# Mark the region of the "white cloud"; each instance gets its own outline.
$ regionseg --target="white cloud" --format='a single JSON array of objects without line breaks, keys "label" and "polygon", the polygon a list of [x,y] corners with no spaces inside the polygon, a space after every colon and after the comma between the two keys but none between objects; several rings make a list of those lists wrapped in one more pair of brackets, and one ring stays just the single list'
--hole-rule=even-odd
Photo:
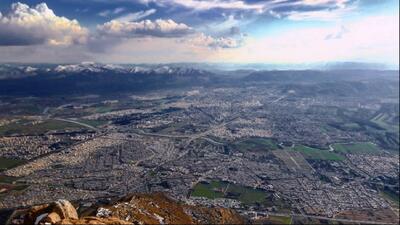
[{"label": "white cloud", "polygon": [[334,5],[340,8],[345,8],[347,3],[351,2],[351,0],[302,0],[304,1],[300,1],[299,4],[315,6],[320,5]]},{"label": "white cloud", "polygon": [[[196,10],[207,10],[219,8],[219,9],[234,10],[248,10],[253,11],[257,13],[261,13],[266,11],[270,11],[276,8],[280,8],[285,7],[289,8],[303,6],[307,6],[314,7],[318,6],[322,8],[311,10],[311,12],[315,11],[326,10],[328,11],[336,8],[341,9],[347,8],[349,5],[353,4],[353,0],[303,0],[293,1],[283,0],[257,1],[251,2],[243,0],[136,0],[142,3],[148,5],[148,3],[152,2],[161,6],[173,5],[177,5]],[[300,13],[305,12],[310,12],[310,10],[305,11],[299,11]],[[294,14],[297,11],[293,11]]]},{"label": "white cloud", "polygon": [[119,8],[115,8],[113,12],[114,14],[118,14],[126,10],[124,7],[117,7]]},{"label": "white cloud", "polygon": [[209,1],[197,0],[171,0],[176,4],[178,4],[188,8],[191,8],[199,10],[207,10],[215,8],[232,9],[240,9],[247,10],[245,9],[251,10],[249,9],[256,10],[261,10],[265,7],[265,3],[261,3],[251,4],[244,2],[246,1],[234,0],[213,0]]},{"label": "white cloud", "polygon": [[104,37],[109,37],[130,38],[150,36],[159,37],[179,37],[184,36],[188,34],[193,33],[193,29],[185,24],[181,23],[177,23],[170,19],[166,20],[158,19],[154,21],[149,20],[145,20],[138,22],[122,22],[124,21],[113,20],[97,27],[97,30],[100,35]]},{"label": "white cloud", "polygon": [[291,20],[298,21],[302,21],[311,20],[316,21],[314,20],[325,21],[331,21],[341,19],[347,14],[356,8],[354,7],[349,7],[345,8],[339,8],[334,10],[330,10],[310,11],[306,12],[292,11],[284,13],[282,15]]},{"label": "white cloud", "polygon": [[113,10],[106,10],[102,11],[97,14],[98,15],[102,17],[108,17],[112,15],[116,15],[121,13],[122,12],[126,10],[124,7],[118,7]]},{"label": "white cloud", "polygon": [[[176,22],[170,19],[166,20],[159,19],[153,21],[149,20],[145,20],[137,22],[133,22],[113,20],[98,26],[97,31],[92,37],[89,42],[89,47],[92,52],[102,53],[113,52],[126,42],[133,42],[134,39],[138,41],[134,43],[150,43],[148,41],[169,43],[170,46],[174,46],[178,45],[182,46],[186,46],[186,51],[198,51],[199,49],[203,49],[203,51],[228,49],[233,48],[238,48],[244,45],[247,35],[241,33],[239,28],[235,27],[228,29],[228,34],[220,37],[214,37],[197,31],[185,24]],[[163,39],[170,39],[170,41],[160,41]],[[155,45],[151,47],[151,45],[145,45],[149,47],[155,48]],[[153,49],[149,49],[150,53]]]},{"label": "white cloud", "polygon": [[343,25],[335,31],[329,34],[325,37],[325,40],[336,39],[338,39],[343,38],[346,33],[349,33],[349,30]]},{"label": "white cloud", "polygon": [[[288,7],[288,10],[279,10],[279,7],[273,7],[267,12],[272,16],[279,19],[286,18],[290,20],[299,21],[306,21],[304,20],[313,21],[332,21],[336,20],[341,19],[346,15],[356,10],[358,6],[358,1],[344,0],[303,0],[301,1],[289,2],[276,5],[277,6],[284,6]],[[300,7],[315,7],[307,10],[295,10]]]},{"label": "white cloud", "polygon": [[128,22],[137,21],[144,18],[149,16],[155,13],[156,13],[156,9],[148,9],[150,10],[141,11],[133,13],[129,13],[120,17],[119,17],[113,20],[117,20],[121,22]]},{"label": "white cloud", "polygon": [[[0,61],[31,62],[70,62],[86,60],[110,62],[169,62],[192,61],[235,62],[278,62],[291,63],[323,61],[368,61],[398,64],[399,48],[398,13],[393,16],[371,16],[354,19],[345,15],[346,10],[350,10],[351,6],[340,8],[339,1],[320,0],[310,1],[305,0],[300,2],[313,7],[317,4],[328,4],[339,5],[331,10],[305,13],[301,11],[284,14],[278,10],[272,10],[270,14],[278,13],[283,18],[306,20],[318,19],[335,20],[339,18],[334,26],[328,23],[311,27],[300,27],[272,31],[264,36],[253,39],[242,34],[240,28],[246,28],[239,17],[235,18],[232,14],[226,12],[226,19],[221,23],[210,23],[203,29],[193,28],[183,23],[178,23],[172,20],[157,20],[129,21],[129,19],[114,20],[98,26],[96,30],[92,32],[88,42],[88,31],[79,25],[77,21],[57,16],[44,3],[32,8],[23,4],[14,4],[11,11],[5,15],[0,15]],[[134,13],[130,19],[139,20],[153,11],[148,10]],[[207,2],[217,5],[226,1],[211,0]],[[88,43],[85,45],[68,46],[74,43]],[[35,45],[45,43],[59,46],[47,46]],[[277,5],[279,0],[267,1]],[[4,46],[6,45],[33,45],[35,46]],[[288,1],[280,1],[284,6]],[[192,3],[196,0],[187,0]],[[263,0],[257,3],[264,4]],[[213,33],[212,29],[219,31]],[[141,0],[149,2],[153,0]],[[120,10],[119,15],[124,14]]]},{"label": "white cloud", "polygon": [[153,2],[161,6],[172,5],[170,4],[179,5],[188,8],[199,10],[207,10],[216,8],[229,9],[255,10],[261,10],[265,7],[265,3],[259,3],[249,4],[242,0],[138,0],[139,2],[147,5],[148,3]]},{"label": "white cloud", "polygon": [[185,42],[195,46],[203,46],[208,47],[214,49],[223,49],[234,48],[238,48],[243,46],[245,42],[245,38],[241,34],[239,38],[229,37],[220,37],[216,38],[205,34],[203,33],[198,33],[186,39],[183,39],[182,42]]},{"label": "white cloud", "polygon": [[100,12],[96,15],[98,15],[102,17],[108,17],[111,13],[111,11],[109,10],[105,10]]},{"label": "white cloud", "polygon": [[0,46],[21,45],[49,44],[52,45],[61,45],[80,44],[85,43],[89,32],[84,28],[75,20],[70,20],[64,17],[60,17],[54,14],[54,12],[44,3],[39,4],[32,8],[25,4],[20,3],[12,4],[10,12],[4,15],[0,14]]}]

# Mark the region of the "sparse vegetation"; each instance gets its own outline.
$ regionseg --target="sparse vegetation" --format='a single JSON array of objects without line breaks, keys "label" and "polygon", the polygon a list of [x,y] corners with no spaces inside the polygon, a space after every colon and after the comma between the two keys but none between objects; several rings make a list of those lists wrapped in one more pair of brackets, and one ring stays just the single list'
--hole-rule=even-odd
[{"label": "sparse vegetation", "polygon": [[305,157],[305,158],[315,160],[328,160],[339,161],[344,160],[344,157],[332,152],[325,150],[318,149],[305,146],[301,145],[297,145],[293,147],[295,148],[291,148],[292,150],[301,152]]},{"label": "sparse vegetation", "polygon": [[[24,163],[24,161],[23,160],[13,159],[8,158],[0,157],[0,171],[8,169],[15,167]],[[1,183],[1,179],[0,177],[0,181]]]},{"label": "sparse vegetation", "polygon": [[372,143],[368,142],[364,142],[359,143],[352,143],[340,144],[336,144],[332,145],[335,151],[343,153],[362,154],[372,154],[376,153],[380,151],[379,147]]},{"label": "sparse vegetation", "polygon": [[211,181],[210,183],[202,182],[198,183],[194,188],[191,194],[193,196],[200,197],[204,197],[212,199],[219,198],[229,198],[236,199],[240,201],[245,204],[249,204],[260,203],[260,204],[265,203],[267,196],[265,192],[261,190],[243,186],[221,181]]},{"label": "sparse vegetation", "polygon": [[45,133],[49,131],[61,130],[70,129],[78,129],[83,127],[77,124],[64,121],[52,120],[46,120],[44,121],[38,121],[40,122],[32,121],[20,121],[3,126],[0,127],[0,135],[11,135],[15,134],[24,135],[36,135]]},{"label": "sparse vegetation", "polygon": [[393,203],[397,207],[399,207],[400,201],[400,196],[390,191],[383,190],[382,192],[381,190],[381,195],[386,199]]},{"label": "sparse vegetation", "polygon": [[267,219],[263,221],[265,225],[266,224],[270,224],[283,225],[287,225],[291,224],[292,219],[291,218],[290,216],[274,216],[270,215]]}]

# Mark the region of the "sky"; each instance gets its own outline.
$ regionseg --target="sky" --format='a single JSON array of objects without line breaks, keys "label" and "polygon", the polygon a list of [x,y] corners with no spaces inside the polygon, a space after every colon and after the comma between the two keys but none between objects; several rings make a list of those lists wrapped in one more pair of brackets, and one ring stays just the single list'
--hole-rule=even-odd
[{"label": "sky", "polygon": [[32,0],[26,1],[0,0],[0,62],[39,63],[73,63],[87,61],[110,63],[158,63],[185,62],[299,64],[303,63],[340,62],[350,61],[398,65],[399,57],[399,0],[393,0],[50,0]]}]

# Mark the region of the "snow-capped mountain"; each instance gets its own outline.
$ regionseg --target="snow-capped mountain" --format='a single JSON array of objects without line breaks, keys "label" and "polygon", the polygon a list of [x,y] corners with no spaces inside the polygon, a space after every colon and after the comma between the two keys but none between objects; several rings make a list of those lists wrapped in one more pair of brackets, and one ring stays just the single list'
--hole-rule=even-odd
[{"label": "snow-capped mountain", "polygon": [[19,78],[37,75],[37,73],[39,69],[35,67],[31,66],[18,66],[11,64],[3,64],[1,65],[0,66],[0,79]]},{"label": "snow-capped mountain", "polygon": [[80,64],[60,65],[56,66],[53,70],[53,72],[62,73],[79,73],[84,72],[99,73],[109,71],[117,71],[125,69],[121,66],[109,64],[99,64],[91,62],[85,62]]},{"label": "snow-capped mountain", "polygon": [[109,72],[125,74],[168,74],[183,75],[188,74],[188,75],[196,73],[199,74],[204,74],[205,71],[197,69],[190,68],[184,67],[173,67],[164,65],[156,66],[145,66],[125,65],[103,64],[94,63],[88,62],[79,64],[63,65],[59,65],[54,68],[52,72],[61,73],[102,73]]},{"label": "snow-capped mountain", "polygon": [[215,83],[218,78],[213,73],[203,70],[180,66],[162,65],[125,65],[103,64],[87,62],[79,64],[47,65],[0,65],[0,94],[44,95],[63,94],[79,94],[94,93],[101,94],[110,93],[129,92],[153,90],[165,88],[186,87]]},{"label": "snow-capped mountain", "polygon": [[99,74],[106,75],[110,74],[131,75],[174,75],[178,76],[205,75],[210,73],[204,70],[186,67],[163,65],[127,65],[107,64],[103,64],[91,62],[84,62],[79,64],[48,65],[28,65],[0,64],[0,79],[16,79],[39,75],[46,75],[53,76],[60,75],[64,76],[81,74],[84,75],[94,75]]}]

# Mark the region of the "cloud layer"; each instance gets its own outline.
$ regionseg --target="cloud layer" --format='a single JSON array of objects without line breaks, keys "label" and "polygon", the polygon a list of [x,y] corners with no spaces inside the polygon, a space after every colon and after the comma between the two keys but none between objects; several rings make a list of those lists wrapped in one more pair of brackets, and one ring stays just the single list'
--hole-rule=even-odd
[{"label": "cloud layer", "polygon": [[328,13],[336,14],[336,10],[344,9],[358,2],[357,0],[268,0],[270,1],[264,0],[139,0],[139,2],[147,5],[151,2],[163,7],[172,6],[178,6],[197,11],[203,11],[217,9],[228,10],[251,11],[260,14],[267,12],[272,12],[276,13],[275,15],[285,16],[298,14],[306,14],[312,16],[316,13],[318,17],[320,13],[330,14]]},{"label": "cloud layer", "polygon": [[154,21],[149,20],[145,20],[138,22],[128,22],[116,20],[113,20],[97,27],[97,31],[98,31],[100,35],[105,36],[127,38],[143,37],[147,36],[162,37],[181,37],[194,32],[193,28],[190,27],[185,24],[181,23],[177,23],[170,19],[166,20],[158,19]]},{"label": "cloud layer", "polygon": [[130,22],[139,20],[149,16],[155,13],[156,13],[157,10],[155,9],[151,9],[147,10],[144,10],[133,13],[129,13],[120,17],[114,19],[122,22]]},{"label": "cloud layer", "polygon": [[[44,3],[34,6],[18,3],[13,4],[8,11],[0,12],[0,61],[19,62],[27,61],[44,62],[80,61],[84,60],[110,62],[177,62],[181,61],[244,62],[303,62],[344,60],[388,62],[397,62],[398,56],[398,11],[395,3],[381,6],[381,11],[369,8],[364,8],[366,3],[359,0],[137,0],[73,0],[67,1],[55,0],[50,2],[52,10]],[[0,0],[0,9],[10,6]],[[68,15],[67,19],[59,15]],[[79,19],[87,28],[80,24]],[[395,0],[381,0],[385,2]]]},{"label": "cloud layer", "polygon": [[59,45],[82,44],[86,42],[88,36],[88,32],[85,28],[81,27],[78,21],[56,16],[52,10],[48,8],[46,4],[42,3],[32,8],[25,4],[20,3],[16,3],[11,5],[11,10],[5,15],[0,14],[0,46],[12,46],[31,45],[42,44]]},{"label": "cloud layer", "polygon": [[211,36],[207,35],[203,33],[198,33],[192,37],[184,40],[186,42],[195,46],[199,46],[208,47],[212,49],[222,49],[237,48],[242,47],[245,43],[245,37],[241,35],[237,37],[221,37],[215,38]]}]

